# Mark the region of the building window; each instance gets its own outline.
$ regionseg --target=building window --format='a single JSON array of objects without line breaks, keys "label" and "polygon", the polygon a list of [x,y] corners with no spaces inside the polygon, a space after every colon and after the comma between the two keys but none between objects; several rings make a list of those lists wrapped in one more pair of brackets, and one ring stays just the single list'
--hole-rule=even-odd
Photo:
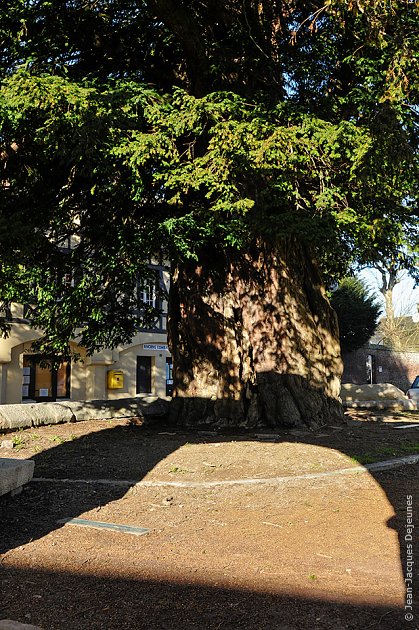
[{"label": "building window", "polygon": [[136,384],[136,394],[145,393],[152,393],[152,356],[137,356]]},{"label": "building window", "polygon": [[149,269],[150,274],[148,278],[139,278],[137,283],[138,311],[141,322],[138,330],[165,332],[167,327],[167,313],[163,310],[166,308],[165,303],[168,297],[168,289],[169,279],[168,268],[162,266],[150,264]]},{"label": "building window", "polygon": [[155,284],[149,281],[140,288],[139,295],[142,304],[146,306],[151,306],[149,307],[157,308],[157,295],[156,288]]},{"label": "building window", "polygon": [[23,358],[22,400],[29,399],[39,401],[51,401],[70,397],[71,366],[69,362],[64,362],[56,369],[51,369],[47,367],[42,367],[40,363],[40,357],[33,355],[25,355]]}]

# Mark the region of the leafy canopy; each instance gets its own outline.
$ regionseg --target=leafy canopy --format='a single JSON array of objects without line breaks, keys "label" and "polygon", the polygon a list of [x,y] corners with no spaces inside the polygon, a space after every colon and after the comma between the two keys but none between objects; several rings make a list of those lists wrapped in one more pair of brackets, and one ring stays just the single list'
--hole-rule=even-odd
[{"label": "leafy canopy", "polygon": [[[0,224],[1,260],[0,297],[4,304],[14,301],[39,304],[34,323],[45,331],[44,349],[64,354],[74,335],[91,352],[103,345],[112,346],[129,341],[144,312],[133,289],[138,276],[147,277],[147,261],[159,250],[172,260],[197,256],[208,241],[222,248],[244,248],[256,238],[298,237],[314,251],[328,277],[342,277],[351,263],[367,264],[398,252],[410,266],[417,243],[419,42],[417,5],[412,2],[341,2],[336,0],[320,3],[217,0],[182,2],[155,0],[140,3],[133,0],[6,0],[0,19],[0,139],[1,187]],[[61,279],[68,272],[78,279],[73,286],[64,286]],[[74,247],[63,253],[62,245],[70,237]]]}]

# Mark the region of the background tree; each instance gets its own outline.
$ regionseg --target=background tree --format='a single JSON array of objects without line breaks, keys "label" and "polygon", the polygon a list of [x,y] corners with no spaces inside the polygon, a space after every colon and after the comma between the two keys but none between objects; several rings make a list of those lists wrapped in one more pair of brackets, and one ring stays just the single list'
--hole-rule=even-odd
[{"label": "background tree", "polygon": [[407,257],[409,256],[413,270],[413,275],[417,277],[418,261],[418,257],[417,252],[412,252],[408,254],[404,251],[397,255],[393,255],[390,259],[386,259],[374,263],[373,268],[379,272],[380,276],[379,289],[384,301],[384,314],[379,324],[378,332],[384,344],[391,348],[399,351],[404,350],[417,348],[419,345],[419,330],[415,323],[412,319],[410,311],[415,310],[415,305],[405,302],[396,314],[394,302],[394,289],[402,280],[406,275],[405,262]]},{"label": "background tree", "polygon": [[[69,339],[76,337],[89,351],[128,340],[140,319],[133,287],[138,274],[146,274],[146,259],[161,247],[174,264],[169,305],[169,340],[174,358],[174,415],[190,423],[202,421],[242,425],[320,423],[342,416],[338,400],[341,366],[335,317],[327,301],[318,266],[328,278],[343,276],[349,264],[395,249],[414,223],[417,206],[417,127],[418,67],[417,6],[413,3],[280,2],[247,0],[174,2],[170,0],[74,0],[70,2],[7,0],[0,22],[3,79],[0,103],[1,179],[2,300],[36,301],[40,307],[34,323],[46,332],[39,346],[45,351],[66,354]],[[75,286],[63,288],[61,277],[63,267],[80,277]],[[71,236],[76,247],[64,257],[61,242]]]},{"label": "background tree", "polygon": [[401,313],[389,322],[385,316],[380,320],[377,330],[377,335],[381,344],[390,349],[401,352],[419,352],[419,322],[412,316]]},{"label": "background tree", "polygon": [[413,298],[413,292],[410,296],[404,289],[404,294],[395,306],[394,297],[394,290],[406,277],[406,272],[398,261],[385,261],[381,264],[376,264],[375,269],[380,273],[379,292],[383,296],[384,306],[383,315],[378,324],[377,333],[379,343],[395,351],[417,351],[419,347],[419,326],[417,316],[418,307]]},{"label": "background tree", "polygon": [[331,304],[338,316],[340,340],[341,346],[343,352],[351,352],[357,350],[367,343],[376,331],[378,324],[378,320],[381,309],[375,299],[370,293],[364,283],[360,279],[353,277],[347,277],[340,282],[338,288],[331,294]]}]

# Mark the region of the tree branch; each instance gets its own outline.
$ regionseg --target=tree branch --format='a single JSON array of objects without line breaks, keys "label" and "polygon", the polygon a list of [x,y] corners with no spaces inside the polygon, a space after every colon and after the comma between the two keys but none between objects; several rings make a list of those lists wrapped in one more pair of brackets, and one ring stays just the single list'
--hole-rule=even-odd
[{"label": "tree branch", "polygon": [[209,64],[201,28],[190,10],[182,4],[173,0],[149,0],[148,5],[171,32],[176,35],[185,53],[193,93],[197,96],[201,96],[205,91],[209,69]]}]

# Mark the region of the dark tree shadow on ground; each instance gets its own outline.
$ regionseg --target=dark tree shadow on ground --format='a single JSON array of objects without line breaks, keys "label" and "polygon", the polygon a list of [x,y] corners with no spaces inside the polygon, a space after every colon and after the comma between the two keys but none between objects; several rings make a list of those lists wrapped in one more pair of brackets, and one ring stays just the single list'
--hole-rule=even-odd
[{"label": "dark tree shadow on ground", "polygon": [[[24,619],[24,612],[30,610],[31,622],[40,624],[44,630],[61,630],[69,628],[76,630],[235,630],[239,628],[243,630],[330,630],[361,629],[391,630],[402,627],[398,620],[401,611],[389,607],[358,605],[329,601],[245,590],[170,581],[136,580],[75,574],[15,569],[7,570],[7,586],[16,589],[14,605],[10,604],[10,597],[4,589],[3,605],[9,617]],[[62,622],[51,622],[49,611],[57,608],[57,593],[62,614]],[[44,589],[47,582],[49,589]]]},{"label": "dark tree shadow on ground", "polygon": [[[42,607],[57,606],[57,599],[66,616],[61,626],[45,625],[45,630],[56,627],[121,629],[240,628],[285,630],[289,628],[359,628],[375,627],[381,629],[403,627],[404,611],[400,609],[349,605],[339,602],[329,602],[205,586],[167,582],[146,582],[76,575],[70,576],[78,592],[60,592],[60,573],[48,575],[57,585],[43,597]],[[132,485],[139,481],[163,459],[187,443],[231,441],[232,436],[219,434],[210,436],[162,426],[127,426],[105,429],[59,445],[35,455],[35,476],[49,478],[130,480]],[[0,497],[0,514],[1,520],[0,549],[2,553],[44,536],[61,526],[56,523],[61,519],[76,517],[85,512],[119,499],[127,493],[129,485],[88,484],[84,486],[33,482],[29,487],[33,500],[25,502],[25,494],[15,497]],[[406,536],[407,496],[412,496],[413,510],[419,503],[418,464],[385,471],[371,471],[371,475],[383,489],[396,514],[386,525],[396,531],[399,539],[402,570],[405,575],[408,560]],[[7,580],[3,586],[5,616],[14,616],[21,605],[35,607],[32,619],[40,623],[48,618],[31,596],[18,583],[30,582],[42,588],[43,573],[35,568],[29,572],[2,567]],[[358,456],[362,447],[362,426],[356,439],[341,439],[338,429],[324,428],[320,432],[282,431],[279,440],[335,448],[338,440],[341,452],[351,457]],[[394,430],[382,423],[374,423],[378,443]],[[415,619],[405,627],[417,630],[419,619],[419,602],[415,601]],[[255,440],[254,435],[234,433],[235,440]],[[88,597],[91,590],[100,597],[93,605]],[[419,560],[416,554],[414,585],[419,583],[417,572]],[[177,431],[176,435],[160,436],[159,431]],[[127,456],[137,449],[139,456],[133,460]],[[18,595],[10,596],[10,589],[18,589]],[[304,621],[302,626],[298,621],[299,611]],[[307,621],[312,613],[313,625]],[[404,432],[410,435],[414,429]],[[366,427],[373,423],[362,423]]]}]

